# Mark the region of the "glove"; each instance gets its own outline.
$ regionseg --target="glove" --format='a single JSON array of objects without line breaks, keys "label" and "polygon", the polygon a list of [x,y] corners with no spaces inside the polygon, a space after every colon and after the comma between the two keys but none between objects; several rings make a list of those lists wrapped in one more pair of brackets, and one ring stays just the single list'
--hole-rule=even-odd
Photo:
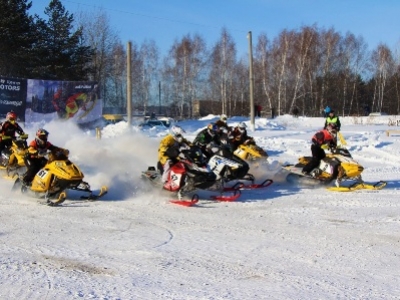
[{"label": "glove", "polygon": [[170,159],[168,159],[163,166],[163,168],[164,170],[166,165],[172,166],[174,164],[172,160]]},{"label": "glove", "polygon": [[211,147],[211,149],[210,149],[212,153],[216,153],[220,150],[219,149],[218,147]]},{"label": "glove", "polygon": [[39,150],[37,151],[37,155],[38,157],[42,157],[46,156],[47,152],[47,149],[43,149],[45,150]]},{"label": "glove", "polygon": [[244,145],[247,145],[252,143],[253,141],[253,139],[247,139],[244,143]]},{"label": "glove", "polygon": [[185,150],[190,150],[190,147],[186,144],[182,144],[179,149],[180,153],[181,152]]}]

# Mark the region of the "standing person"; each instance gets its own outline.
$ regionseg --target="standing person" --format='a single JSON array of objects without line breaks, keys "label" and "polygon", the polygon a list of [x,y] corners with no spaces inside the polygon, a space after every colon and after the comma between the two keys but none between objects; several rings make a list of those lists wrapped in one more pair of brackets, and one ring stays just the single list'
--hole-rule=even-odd
[{"label": "standing person", "polygon": [[313,176],[314,177],[319,174],[310,174],[310,173],[313,169],[319,167],[320,161],[326,157],[325,151],[322,147],[322,145],[326,144],[332,149],[336,148],[336,134],[337,132],[335,124],[329,124],[327,128],[317,132],[312,138],[312,143],[311,147],[312,159],[304,166],[302,170],[303,174],[309,174]]},{"label": "standing person", "polygon": [[185,132],[180,126],[175,125],[171,129],[169,134],[161,140],[158,151],[158,168],[162,175],[162,184],[166,183],[171,170],[170,170],[172,165],[177,162],[179,154],[180,154],[181,148],[186,148],[191,145],[190,141],[189,141],[182,136]]},{"label": "standing person", "polygon": [[336,130],[340,132],[341,124],[339,117],[335,115],[335,114],[334,110],[330,109],[326,118],[324,126],[324,129],[326,129],[329,124],[333,124],[336,125]]},{"label": "standing person", "polygon": [[6,121],[0,125],[0,163],[2,162],[2,158],[1,154],[6,147],[11,147],[12,145],[12,140],[16,138],[15,134],[18,133],[20,136],[25,134],[23,130],[20,126],[16,121],[17,120],[17,116],[15,112],[11,111],[7,113],[6,117]]},{"label": "standing person", "polygon": [[24,176],[22,181],[24,185],[30,186],[34,177],[38,171],[46,165],[47,160],[44,156],[47,152],[49,150],[53,152],[57,152],[60,151],[67,155],[69,154],[69,150],[55,146],[48,141],[48,137],[49,133],[45,129],[41,128],[37,130],[36,135],[34,140],[30,142],[27,153],[24,159],[25,164],[27,168],[27,171]]}]

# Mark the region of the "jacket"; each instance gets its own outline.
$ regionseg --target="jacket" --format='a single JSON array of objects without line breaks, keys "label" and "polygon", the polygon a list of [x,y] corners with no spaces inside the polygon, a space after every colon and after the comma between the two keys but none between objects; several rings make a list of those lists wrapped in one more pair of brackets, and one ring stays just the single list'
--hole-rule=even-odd
[{"label": "jacket", "polygon": [[322,130],[317,132],[312,138],[312,143],[320,147],[324,144],[326,144],[330,147],[336,147],[336,141],[329,132],[325,129]]},{"label": "jacket", "polygon": [[64,151],[67,155],[69,151],[65,149],[52,145],[51,143],[47,141],[45,145],[41,147],[37,144],[36,140],[34,140],[29,143],[27,154],[26,154],[28,159],[33,159],[38,158],[42,155],[46,154],[48,150],[56,152],[57,151]]},{"label": "jacket", "polygon": [[325,130],[329,124],[335,124],[337,126],[337,130],[340,131],[341,123],[338,116],[334,115],[333,117],[328,116],[326,119],[324,127]]},{"label": "jacket", "polygon": [[231,142],[233,146],[233,150],[235,150],[242,144],[249,140],[253,140],[253,138],[247,134],[247,130],[244,130],[244,133],[240,132],[238,128],[235,128],[231,133],[232,138],[231,141]]},{"label": "jacket", "polygon": [[1,126],[0,133],[2,140],[13,139],[15,139],[15,133],[18,133],[19,135],[23,135],[24,133],[23,129],[20,127],[18,123],[16,123],[12,124],[11,122],[7,121],[5,121]]},{"label": "jacket", "polygon": [[[178,143],[171,134],[169,134],[161,140],[158,151],[158,158],[159,162],[163,165],[167,162],[168,159],[172,159],[176,158],[179,154],[179,149],[181,145],[191,145],[190,141],[186,140],[188,139],[183,138],[182,143]],[[176,149],[176,151],[171,151],[171,147]],[[174,155],[170,154],[174,152]]]}]

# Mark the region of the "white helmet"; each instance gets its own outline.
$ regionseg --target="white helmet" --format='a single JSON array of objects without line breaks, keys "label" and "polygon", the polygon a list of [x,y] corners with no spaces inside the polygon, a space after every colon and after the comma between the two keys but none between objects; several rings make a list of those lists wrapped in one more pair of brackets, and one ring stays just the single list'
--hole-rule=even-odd
[{"label": "white helmet", "polygon": [[242,122],[237,125],[238,130],[242,133],[246,130],[247,126],[244,122]]},{"label": "white helmet", "polygon": [[186,132],[180,127],[181,126],[175,125],[170,129],[171,134],[177,142],[182,142],[183,138],[183,134]]},{"label": "white helmet", "polygon": [[331,123],[329,124],[328,125],[326,129],[327,129],[327,130],[333,138],[336,138],[337,134],[337,128],[336,124]]},{"label": "white helmet", "polygon": [[226,122],[227,120],[227,115],[225,114],[221,114],[220,119],[221,121]]}]

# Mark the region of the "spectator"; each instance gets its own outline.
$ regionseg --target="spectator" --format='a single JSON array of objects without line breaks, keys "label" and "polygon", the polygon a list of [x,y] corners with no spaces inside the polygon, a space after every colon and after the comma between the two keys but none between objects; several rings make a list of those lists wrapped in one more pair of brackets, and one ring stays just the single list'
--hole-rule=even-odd
[{"label": "spectator", "polygon": [[294,107],[292,111],[293,116],[297,118],[299,114],[299,110],[298,107]]}]

